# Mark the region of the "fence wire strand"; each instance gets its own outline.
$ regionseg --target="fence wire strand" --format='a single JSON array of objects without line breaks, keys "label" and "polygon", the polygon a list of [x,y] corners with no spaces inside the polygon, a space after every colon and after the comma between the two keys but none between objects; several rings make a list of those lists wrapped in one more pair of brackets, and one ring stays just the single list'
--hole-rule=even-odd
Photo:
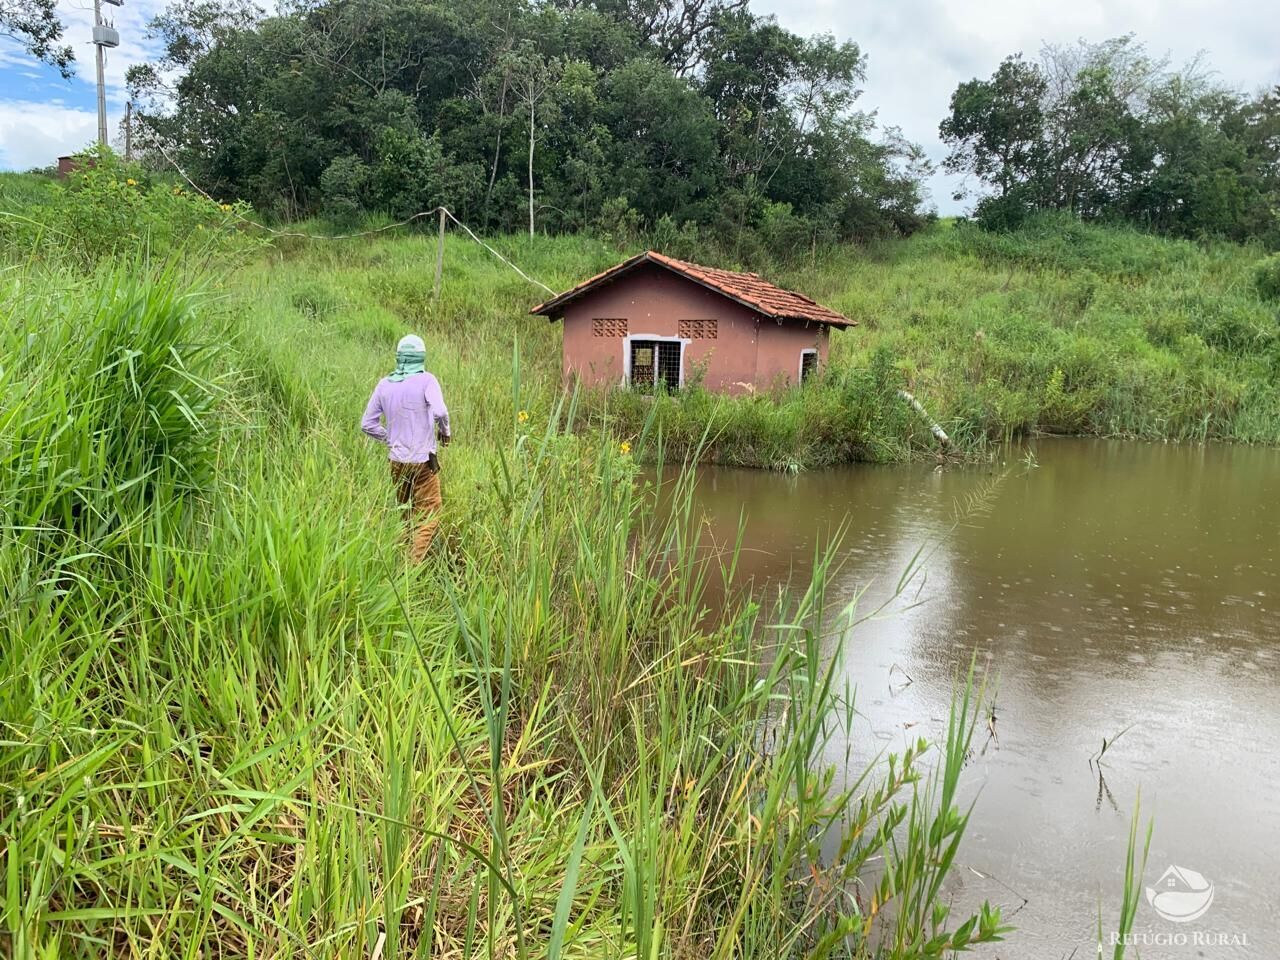
[{"label": "fence wire strand", "polygon": [[[378,234],[405,226],[417,220],[433,216],[441,211],[474,241],[497,259],[510,268],[523,279],[554,296],[555,290],[530,276],[510,260],[484,241],[468,226],[460,220],[445,206],[441,205],[426,211],[418,212],[403,220],[372,229],[353,233],[334,235],[320,235],[276,229],[246,217],[237,210],[232,211],[236,220],[277,237],[293,238],[319,241],[355,239]],[[157,149],[166,160],[192,189],[211,202],[220,203],[197,184],[163,147],[157,144]]]}]

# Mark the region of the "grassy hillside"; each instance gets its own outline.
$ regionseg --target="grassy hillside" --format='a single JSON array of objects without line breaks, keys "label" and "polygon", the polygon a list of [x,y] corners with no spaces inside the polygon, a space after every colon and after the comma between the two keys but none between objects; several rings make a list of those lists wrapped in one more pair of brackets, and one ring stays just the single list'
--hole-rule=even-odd
[{"label": "grassy hillside", "polygon": [[[808,262],[752,266],[860,320],[861,328],[833,334],[832,362],[819,385],[730,400],[694,390],[659,400],[616,394],[583,397],[581,416],[596,421],[607,415],[620,436],[635,435],[652,415],[671,451],[685,454],[710,434],[703,456],[720,462],[797,469],[862,459],[891,460],[931,454],[937,447],[926,426],[897,397],[898,389],[910,389],[945,427],[961,452],[977,454],[990,444],[1033,431],[1193,441],[1280,442],[1280,309],[1260,298],[1254,281],[1261,253],[1225,243],[1205,247],[1050,217],[1013,236],[945,225],[905,241],[820,251]],[[438,361],[462,369],[507,352],[519,336],[530,387],[526,401],[546,408],[558,390],[559,327],[525,314],[545,294],[462,236],[453,236],[447,249],[445,293],[438,306],[430,299],[433,241],[426,237],[306,245],[277,255],[285,270],[273,270],[273,286],[286,285],[303,305],[315,298],[327,331],[364,311],[384,318],[386,339],[407,323],[442,345]],[[618,260],[621,252],[585,238],[496,240],[501,250],[534,277],[557,291]]]},{"label": "grassy hillside", "polygon": [[962,437],[994,439],[1031,430],[1178,440],[1220,439],[1272,444],[1280,440],[1280,308],[1259,298],[1254,281],[1261,252],[1228,244],[1199,245],[1161,239],[1125,229],[1088,226],[1055,216],[1013,235],[988,234],[971,228],[938,231],[796,273],[790,278],[864,321],[865,336],[841,337],[833,365],[856,364],[867,350],[888,350],[905,383]]}]

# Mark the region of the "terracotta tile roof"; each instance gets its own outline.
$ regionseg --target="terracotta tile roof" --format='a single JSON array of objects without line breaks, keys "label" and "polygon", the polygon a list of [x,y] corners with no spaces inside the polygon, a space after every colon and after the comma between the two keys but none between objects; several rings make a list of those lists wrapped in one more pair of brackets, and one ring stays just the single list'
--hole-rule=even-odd
[{"label": "terracotta tile roof", "polygon": [[646,262],[662,266],[772,319],[790,319],[819,323],[841,328],[855,326],[856,322],[817,303],[804,295],[778,287],[764,280],[754,273],[743,273],[702,266],[666,256],[651,250],[635,256],[587,280],[532,309],[531,314],[548,316],[554,320],[561,316],[563,307],[597,287],[619,277]]}]

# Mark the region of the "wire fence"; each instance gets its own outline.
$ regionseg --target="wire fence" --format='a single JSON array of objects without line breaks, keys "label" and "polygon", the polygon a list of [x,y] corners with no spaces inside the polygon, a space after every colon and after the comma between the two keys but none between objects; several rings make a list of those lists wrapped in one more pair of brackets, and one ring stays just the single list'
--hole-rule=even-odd
[{"label": "wire fence", "polygon": [[[276,237],[304,239],[312,241],[329,241],[357,239],[378,234],[403,227],[420,219],[431,217],[443,211],[446,217],[463,230],[470,238],[526,281],[553,295],[556,291],[531,276],[477,235],[471,228],[456,217],[446,206],[441,205],[428,210],[419,212],[400,221],[367,230],[345,234],[329,235],[314,234],[277,229],[247,217],[233,208],[234,219]],[[195,182],[177,161],[173,159],[163,147],[157,144],[159,152],[193,190],[211,202],[220,203]]]}]

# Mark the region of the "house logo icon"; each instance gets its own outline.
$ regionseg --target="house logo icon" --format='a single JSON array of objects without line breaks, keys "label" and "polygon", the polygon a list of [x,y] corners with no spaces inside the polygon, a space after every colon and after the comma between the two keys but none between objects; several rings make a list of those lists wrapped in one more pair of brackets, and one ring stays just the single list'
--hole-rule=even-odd
[{"label": "house logo icon", "polygon": [[1147,901],[1163,919],[1178,923],[1194,921],[1204,915],[1214,900],[1214,885],[1198,872],[1174,865],[1168,868],[1154,887],[1146,887]]}]

